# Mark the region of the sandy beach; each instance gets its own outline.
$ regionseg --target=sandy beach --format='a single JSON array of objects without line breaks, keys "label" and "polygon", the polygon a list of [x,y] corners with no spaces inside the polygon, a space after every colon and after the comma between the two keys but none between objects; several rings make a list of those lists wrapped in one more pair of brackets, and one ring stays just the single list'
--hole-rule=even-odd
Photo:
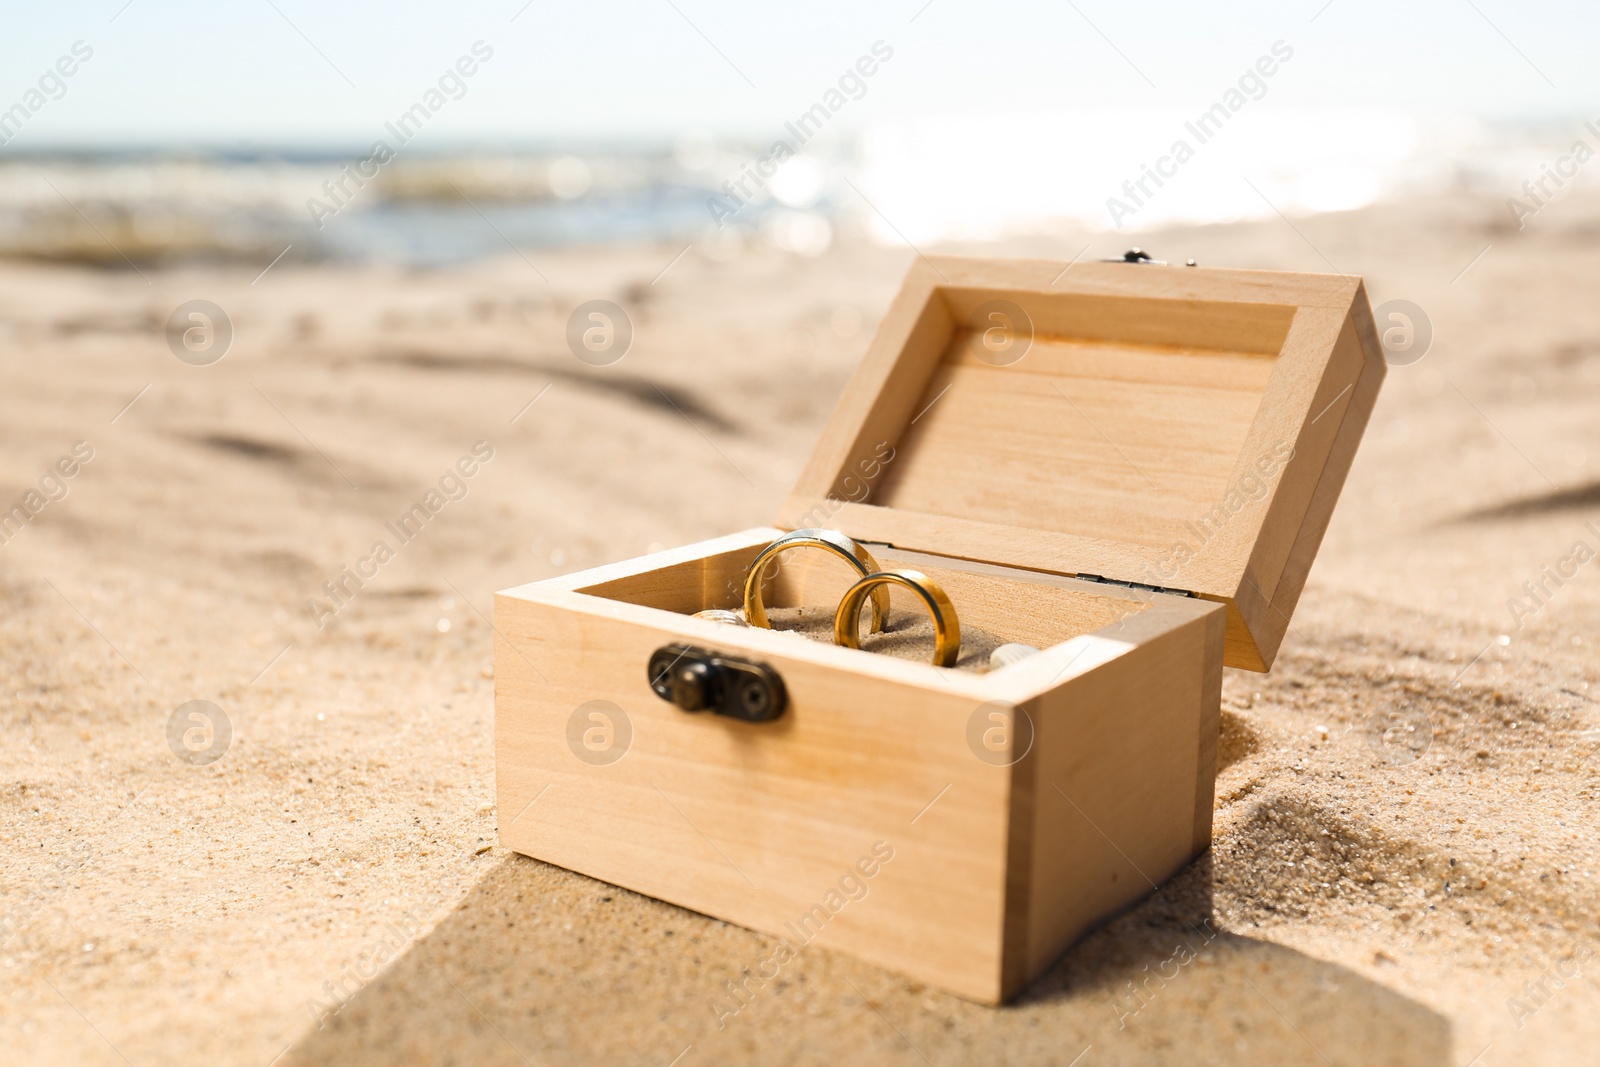
[{"label": "sandy beach", "polygon": [[[0,545],[3,737],[0,741],[0,1041],[14,1064],[348,1064],[831,1063],[1592,1065],[1600,1048],[1600,685],[1600,303],[1600,197],[1573,193],[1516,230],[1502,201],[1454,195],[1337,213],[1139,235],[1069,234],[945,250],[1069,260],[1114,256],[1136,242],[1167,261],[1364,275],[1374,304],[1404,298],[1426,310],[1435,338],[1420,362],[1393,367],[1279,659],[1269,675],[1226,671],[1214,849],[1083,941],[1010,1007],[986,1008],[813,946],[746,1007],[720,1022],[710,1005],[725,980],[771,952],[772,939],[507,852],[496,844],[490,603],[494,590],[772,522],[914,252],[843,240],[817,260],[753,246],[733,257],[674,246],[519,254],[438,272],[330,266],[106,269],[0,262],[0,508],[44,500]],[[440,485],[448,503],[336,611],[307,609],[416,502]],[[587,367],[565,345],[568,312],[590,298],[626,306],[636,337],[620,363]],[[201,367],[175,359],[164,330],[173,308],[198,298],[224,308],[235,332],[224,359]],[[194,699],[222,707],[230,735],[214,763],[183,763],[168,740],[173,710]],[[468,455],[475,472],[441,485]]]}]

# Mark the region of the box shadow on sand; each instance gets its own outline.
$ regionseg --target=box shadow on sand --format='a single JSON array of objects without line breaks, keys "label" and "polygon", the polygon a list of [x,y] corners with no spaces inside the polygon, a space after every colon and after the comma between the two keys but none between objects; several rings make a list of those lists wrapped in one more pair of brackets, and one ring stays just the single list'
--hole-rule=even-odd
[{"label": "box shadow on sand", "polygon": [[[512,856],[491,869],[455,910],[319,1025],[309,1025],[281,1064],[540,1063],[748,1063],[831,1063],[840,1046],[855,1049],[873,1063],[999,1062],[1022,1049],[1065,1064],[1091,1045],[1094,1063],[1142,1062],[1171,1056],[1188,1063],[1233,1063],[1251,1053],[1299,1045],[1305,1062],[1432,1067],[1451,1063],[1451,1026],[1442,1015],[1345,967],[1218,928],[1212,916],[1213,859],[1207,852],[1158,891],[1079,942],[1009,1007],[986,1008],[816,946],[804,949],[769,981],[748,980],[742,1006],[725,983],[771,958],[778,941],[524,857]],[[609,955],[591,946],[621,945]]]}]

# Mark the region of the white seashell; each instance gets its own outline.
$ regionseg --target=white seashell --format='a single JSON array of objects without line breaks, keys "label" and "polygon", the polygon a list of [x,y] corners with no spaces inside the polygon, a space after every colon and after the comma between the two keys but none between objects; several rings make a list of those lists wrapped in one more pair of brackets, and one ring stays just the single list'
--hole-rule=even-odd
[{"label": "white seashell", "polygon": [[989,669],[994,670],[1022,660],[1034,655],[1039,654],[1041,650],[1033,646],[1021,643],[1007,643],[998,647],[991,652],[989,659]]}]

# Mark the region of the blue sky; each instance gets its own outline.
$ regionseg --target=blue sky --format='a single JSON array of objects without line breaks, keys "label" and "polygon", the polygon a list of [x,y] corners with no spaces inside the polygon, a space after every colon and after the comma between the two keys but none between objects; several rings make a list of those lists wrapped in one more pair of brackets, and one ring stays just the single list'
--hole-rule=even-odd
[{"label": "blue sky", "polygon": [[[460,0],[447,4],[262,0],[107,0],[93,3],[34,4],[6,18],[0,40],[0,110],[19,100],[75,41],[86,41],[95,54],[2,152],[68,146],[209,144],[228,147],[366,145],[480,38],[495,52],[423,135],[441,149],[461,142],[674,138],[687,129],[765,135],[813,102],[880,39],[895,52],[840,117],[841,129],[936,115],[1207,107],[1278,39],[1295,48],[1295,61],[1275,79],[1267,107],[1357,107],[1512,118],[1600,116],[1600,70],[1591,53],[1600,36],[1600,4],[1469,0],[1196,3],[1089,0],[1003,3],[948,0],[767,5],[709,0],[621,0],[563,5],[538,0]],[[1003,159],[1004,143],[981,147]]]}]

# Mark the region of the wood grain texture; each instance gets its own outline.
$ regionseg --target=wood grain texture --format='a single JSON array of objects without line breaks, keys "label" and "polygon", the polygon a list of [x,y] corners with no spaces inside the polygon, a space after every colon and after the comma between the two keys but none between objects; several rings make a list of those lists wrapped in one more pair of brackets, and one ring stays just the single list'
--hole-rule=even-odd
[{"label": "wood grain texture", "polygon": [[820,502],[826,510],[830,499],[848,499],[851,495],[843,481],[872,458],[879,443],[894,440],[921,410],[913,407],[945,346],[953,326],[946,304],[936,295],[931,274],[913,269],[881,321],[867,353],[834,411],[785,506],[784,514],[795,525]]},{"label": "wood grain texture", "polygon": [[1328,417],[1339,416],[1338,429],[1293,543],[1281,565],[1272,599],[1271,616],[1258,631],[1257,641],[1264,642],[1264,657],[1270,662],[1287,631],[1291,614],[1303,589],[1372,412],[1387,368],[1363,292],[1359,307],[1366,313],[1347,322],[1340,338],[1340,348],[1353,354],[1350,362],[1360,361],[1349,401],[1334,403]]},{"label": "wood grain texture", "polygon": [[[1215,771],[1215,689],[1196,684],[1195,668],[1220,650],[1224,609],[1207,604],[1203,613],[1178,626],[1156,624],[1142,616],[1129,619],[1122,631],[1138,650],[1085,673],[1021,705],[1033,723],[1034,745],[1013,786],[1012,820],[1028,819],[1030,830],[1013,862],[1029,883],[1026,908],[1009,915],[1008,943],[1019,947],[1020,956],[1012,960],[1005,995],[1011,996],[1096,923],[1149,894],[1210,844],[1196,837],[1201,808],[1208,828]],[[1213,676],[1220,680],[1220,661],[1214,660]]]},{"label": "wood grain texture", "polygon": [[[1229,606],[1224,656],[1229,665],[1265,671],[1276,653],[1304,580],[1282,583],[1296,547],[1317,544],[1349,465],[1329,462],[1345,425],[1363,427],[1376,391],[1353,387],[1376,340],[1359,278],[1113,264],[1058,265],[1036,261],[936,257],[915,263],[784,508],[787,516],[824,514],[851,536],[921,551],[1064,574],[1087,574],[1188,590]],[[985,301],[999,299],[1021,306],[1034,331],[1033,345],[1017,363],[1000,367],[980,357],[973,317]]]},{"label": "wood grain texture", "polygon": [[1347,307],[1361,279],[1354,276],[1212,268],[1160,267],[1112,262],[1089,262],[935,255],[913,263],[907,275],[919,284],[938,285],[949,289],[1055,291],[1123,297],[1189,300],[1209,303]]},{"label": "wood grain texture", "polygon": [[[778,723],[754,725],[681,712],[649,692],[643,666],[655,648],[684,636],[673,628],[623,621],[574,603],[502,600],[497,603],[497,665],[497,779],[502,842],[517,851],[729,921],[798,941],[788,924],[801,922],[880,840],[895,852],[868,883],[869,894],[823,919],[816,941],[982,1000],[997,999],[1007,777],[973,759],[963,738],[974,700],[958,691],[895,682],[863,672],[839,670],[775,649],[760,657],[784,677],[792,707]],[[592,700],[607,700],[625,711],[633,733],[627,754],[607,767],[579,760],[567,742],[568,721],[579,707]],[[544,668],[548,684],[522,670],[505,645],[535,640],[567,650]],[[947,794],[921,819],[917,814],[943,792]]]},{"label": "wood grain texture", "polygon": [[1206,648],[1202,655],[1204,670],[1199,689],[1199,704],[1197,765],[1193,811],[1194,817],[1191,854],[1198,855],[1210,847],[1213,833],[1215,786],[1219,767],[1220,733],[1220,699],[1223,677],[1223,659],[1225,636],[1225,612],[1224,623],[1208,622],[1206,629]]},{"label": "wood grain texture", "polygon": [[[1204,643],[1161,641],[1222,617],[1218,605],[979,564],[950,563],[939,569],[971,617],[1000,625],[1009,618],[1050,648],[999,671],[976,675],[687,616],[722,595],[725,581],[780,531],[766,528],[499,593],[495,605],[497,786],[502,842],[520,852],[798,943],[814,940],[978,1000],[995,1003],[1028,978],[1036,950],[1007,938],[1035,834],[1018,815],[1035,796],[1027,765],[984,760],[974,749],[972,722],[982,707],[1027,704],[1124,661],[1176,688],[1159,694],[1134,692],[1114,710],[1132,722],[1179,723],[1182,784],[1158,787],[1176,808],[1149,818],[1193,827]],[[680,711],[649,691],[644,666],[654,649],[677,639],[760,660],[780,671],[790,695],[791,709],[776,723],[754,725]],[[607,701],[626,713],[632,736],[625,756],[605,766],[580,759],[570,739],[589,701]],[[830,894],[879,841],[895,852],[864,884],[865,896],[830,910]],[[803,598],[823,579],[823,556],[807,562],[799,552],[774,583],[779,595]],[[1027,881],[1027,907],[1058,907],[1092,923],[1102,895],[1048,903],[1068,889]],[[1048,745],[1097,745],[1064,729]],[[884,548],[885,563],[919,563],[917,557]]]},{"label": "wood grain texture", "polygon": [[[947,354],[923,394],[928,411],[895,442],[897,452],[870,499],[879,506],[921,513],[977,518],[995,524],[1116,541],[1160,552],[1186,535],[1185,525],[1225,497],[1275,363],[1268,358],[1243,354],[1166,350],[1098,342],[1039,340],[1016,367],[998,368],[984,364],[970,352],[970,330],[953,335]],[[937,551],[937,545],[906,546]]]}]

